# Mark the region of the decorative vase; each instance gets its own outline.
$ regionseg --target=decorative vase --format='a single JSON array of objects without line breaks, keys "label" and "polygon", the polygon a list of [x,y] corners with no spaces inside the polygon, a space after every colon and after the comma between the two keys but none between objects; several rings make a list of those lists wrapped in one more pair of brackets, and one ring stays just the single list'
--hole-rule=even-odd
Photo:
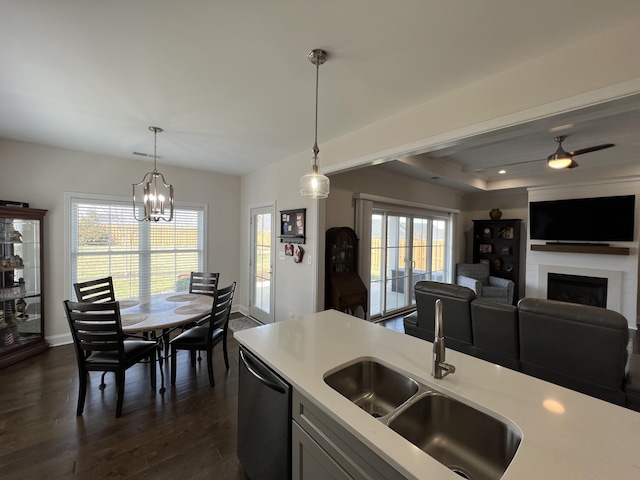
[{"label": "decorative vase", "polygon": [[490,218],[493,220],[499,220],[501,217],[502,216],[502,212],[497,208],[493,208],[489,213]]}]

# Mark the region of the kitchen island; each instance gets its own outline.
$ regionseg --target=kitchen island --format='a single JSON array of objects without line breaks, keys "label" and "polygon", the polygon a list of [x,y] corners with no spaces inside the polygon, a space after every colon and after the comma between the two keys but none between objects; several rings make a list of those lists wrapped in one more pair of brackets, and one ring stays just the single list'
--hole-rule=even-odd
[{"label": "kitchen island", "polygon": [[431,377],[431,358],[432,344],[333,310],[329,310],[300,318],[236,332],[234,337],[287,381],[298,392],[406,479],[456,479],[460,477],[328,386],[323,379],[326,373],[359,358],[374,359],[401,372],[430,387],[514,426],[522,433],[522,441],[503,478],[519,480],[536,479],[640,479],[640,413],[629,410],[475,358],[452,350],[446,350],[446,361],[456,367],[456,373],[438,381]]}]

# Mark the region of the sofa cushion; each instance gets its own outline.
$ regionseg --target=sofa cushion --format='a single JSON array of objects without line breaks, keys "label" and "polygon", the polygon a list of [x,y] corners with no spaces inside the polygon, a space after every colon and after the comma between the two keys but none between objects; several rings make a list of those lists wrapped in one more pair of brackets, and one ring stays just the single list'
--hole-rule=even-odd
[{"label": "sofa cushion", "polygon": [[519,341],[518,308],[513,305],[497,303],[481,299],[471,301],[471,315],[474,350],[474,355],[483,359],[515,370],[519,370]]},{"label": "sofa cushion", "polygon": [[520,359],[521,371],[566,387],[619,404],[625,404],[623,388],[627,358],[628,326],[626,319],[619,313],[602,308],[543,299],[526,298],[519,301]]},{"label": "sofa cushion", "polygon": [[473,344],[471,327],[470,304],[476,297],[475,293],[471,289],[457,285],[428,281],[417,282],[414,288],[418,316],[417,325],[418,329],[425,334],[420,336],[430,341],[434,340],[435,310],[435,302],[438,297],[442,301],[443,327],[446,346],[464,353],[471,353]]}]

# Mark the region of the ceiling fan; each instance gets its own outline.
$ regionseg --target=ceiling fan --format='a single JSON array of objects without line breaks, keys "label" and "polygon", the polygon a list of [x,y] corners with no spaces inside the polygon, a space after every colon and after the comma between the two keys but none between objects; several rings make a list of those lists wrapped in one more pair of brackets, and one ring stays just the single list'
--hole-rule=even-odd
[{"label": "ceiling fan", "polygon": [[554,140],[559,144],[557,150],[547,158],[547,162],[550,167],[555,169],[574,168],[580,166],[573,159],[574,156],[585,154],[615,146],[616,145],[610,143],[597,145],[570,152],[565,151],[562,146],[562,142],[568,137],[566,135],[562,135],[554,138]]},{"label": "ceiling fan", "polygon": [[[547,157],[547,162],[550,167],[556,169],[574,168],[580,165],[572,158],[575,156],[593,152],[615,146],[616,145],[610,143],[597,145],[570,152],[565,151],[561,144],[567,137],[567,135],[555,136],[554,139],[558,144],[557,150],[551,155]],[[543,160],[541,159],[516,162],[503,165],[501,167],[506,167],[530,163]]]}]

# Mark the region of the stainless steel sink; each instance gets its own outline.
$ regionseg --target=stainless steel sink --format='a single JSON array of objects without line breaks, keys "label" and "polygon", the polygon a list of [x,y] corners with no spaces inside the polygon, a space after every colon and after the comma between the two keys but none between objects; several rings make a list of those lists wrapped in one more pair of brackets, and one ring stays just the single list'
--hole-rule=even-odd
[{"label": "stainless steel sink", "polygon": [[424,394],[393,416],[388,422],[388,426],[409,441],[463,477],[478,480],[492,480],[501,478],[513,458],[520,443],[521,435],[513,428],[491,416],[443,394],[432,392]]},{"label": "stainless steel sink", "polygon": [[361,360],[326,376],[324,380],[332,388],[373,416],[377,418],[387,415],[418,392],[420,386],[414,380],[387,367],[375,361],[367,360]]},{"label": "stainless steel sink", "polygon": [[448,467],[462,477],[474,480],[496,480],[501,478],[516,453],[521,440],[521,434],[518,429],[490,415],[448,396],[374,360],[362,359],[346,365],[325,376],[324,381],[339,393],[438,461]]}]

